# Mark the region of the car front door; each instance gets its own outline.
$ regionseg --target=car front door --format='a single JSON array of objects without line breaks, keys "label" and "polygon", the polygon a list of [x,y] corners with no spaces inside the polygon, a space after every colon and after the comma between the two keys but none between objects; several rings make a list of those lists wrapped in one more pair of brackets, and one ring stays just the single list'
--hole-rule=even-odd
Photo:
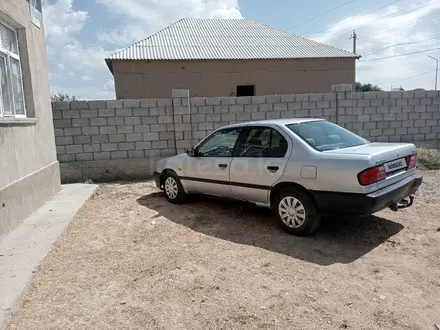
[{"label": "car front door", "polygon": [[237,199],[267,204],[269,196],[270,189],[281,177],[288,161],[292,150],[291,140],[287,134],[281,130],[274,127],[266,126],[251,126],[246,128],[237,145],[233,159],[231,163],[230,174],[231,188],[233,197]]},{"label": "car front door", "polygon": [[200,193],[224,197],[232,197],[232,193],[230,185],[230,167],[235,145],[242,130],[241,126],[240,128],[228,128],[216,131],[198,145],[195,149],[195,155],[192,157],[188,156],[185,161],[184,172],[182,178],[185,188],[190,192]]}]

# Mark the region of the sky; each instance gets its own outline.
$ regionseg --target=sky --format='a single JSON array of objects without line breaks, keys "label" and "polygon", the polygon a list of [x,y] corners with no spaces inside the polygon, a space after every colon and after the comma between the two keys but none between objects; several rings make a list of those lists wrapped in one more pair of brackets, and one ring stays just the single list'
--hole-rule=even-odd
[{"label": "sky", "polygon": [[378,85],[386,91],[393,87],[434,89],[436,61],[427,55],[440,59],[440,31],[440,7],[440,0],[315,0],[303,1],[281,0],[264,1],[260,0],[43,0],[43,11],[51,89],[52,93],[61,91],[82,99],[115,99],[113,77],[103,60],[109,55],[147,37],[183,17],[212,18],[243,18],[255,20],[279,29],[347,50],[352,50],[353,42],[350,36],[354,28],[358,36],[356,52],[363,57],[356,63],[356,81]]}]

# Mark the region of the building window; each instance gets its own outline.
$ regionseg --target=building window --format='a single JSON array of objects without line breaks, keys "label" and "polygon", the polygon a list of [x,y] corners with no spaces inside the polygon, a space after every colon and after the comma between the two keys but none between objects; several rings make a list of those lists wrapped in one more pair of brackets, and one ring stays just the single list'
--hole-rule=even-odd
[{"label": "building window", "polygon": [[15,117],[26,117],[24,100],[22,77],[18,43],[17,32],[0,22],[0,117],[14,116]]},{"label": "building window", "polygon": [[255,86],[253,85],[238,85],[236,89],[236,96],[239,97],[250,96],[254,96],[255,94]]}]

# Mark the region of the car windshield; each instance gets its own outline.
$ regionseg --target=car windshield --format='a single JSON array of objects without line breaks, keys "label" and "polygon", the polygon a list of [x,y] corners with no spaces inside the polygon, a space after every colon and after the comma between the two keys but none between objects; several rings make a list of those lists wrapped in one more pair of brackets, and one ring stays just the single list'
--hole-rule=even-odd
[{"label": "car windshield", "polygon": [[353,133],[337,125],[327,121],[310,121],[312,122],[307,122],[287,125],[288,128],[314,148],[320,151],[332,150],[336,149],[347,148],[366,144],[368,141]]}]

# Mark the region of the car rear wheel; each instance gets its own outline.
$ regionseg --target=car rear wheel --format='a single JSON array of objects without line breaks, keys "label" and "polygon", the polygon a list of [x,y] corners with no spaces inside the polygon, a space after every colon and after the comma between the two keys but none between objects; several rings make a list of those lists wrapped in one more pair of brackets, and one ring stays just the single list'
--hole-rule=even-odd
[{"label": "car rear wheel", "polygon": [[321,218],[313,201],[307,194],[296,188],[288,188],[290,189],[281,190],[276,197],[273,209],[281,227],[290,234],[301,235],[307,235],[313,233],[319,225]]},{"label": "car rear wheel", "polygon": [[186,198],[186,194],[179,178],[176,174],[171,172],[167,172],[165,175],[163,183],[164,189],[164,191],[166,196],[169,202],[176,204],[180,204],[184,202]]}]

